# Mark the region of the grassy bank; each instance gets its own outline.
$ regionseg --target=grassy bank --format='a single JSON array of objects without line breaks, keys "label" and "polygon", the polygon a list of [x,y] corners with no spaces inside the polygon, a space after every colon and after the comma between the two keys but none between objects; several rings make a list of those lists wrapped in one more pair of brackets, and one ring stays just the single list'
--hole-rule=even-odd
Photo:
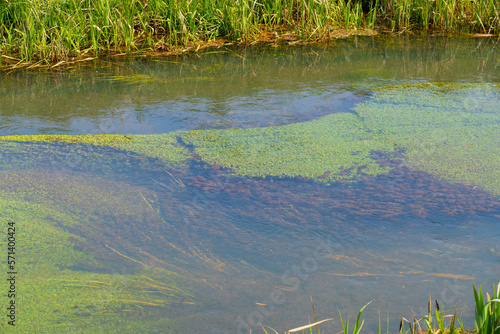
[{"label": "grassy bank", "polygon": [[0,0],[0,32],[2,63],[10,63],[32,61],[54,62],[75,57],[79,58],[113,52],[133,51],[138,49],[156,52],[168,52],[177,49],[195,49],[217,39],[228,41],[249,43],[260,40],[295,42],[325,39],[339,35],[387,28],[394,31],[402,31],[427,29],[443,32],[498,34],[500,30],[500,10],[497,0],[278,0],[133,0],[129,1],[113,0],[24,0],[18,1]]}]

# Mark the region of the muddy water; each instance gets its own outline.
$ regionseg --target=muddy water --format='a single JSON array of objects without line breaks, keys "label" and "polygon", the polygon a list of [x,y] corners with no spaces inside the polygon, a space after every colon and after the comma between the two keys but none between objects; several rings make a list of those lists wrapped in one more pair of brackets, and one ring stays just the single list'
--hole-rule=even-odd
[{"label": "muddy water", "polygon": [[[54,297],[54,309],[40,332],[126,331],[138,327],[148,332],[237,333],[262,332],[258,322],[282,332],[306,324],[312,319],[311,296],[318,318],[334,318],[335,323],[322,326],[329,333],[341,330],[337,309],[354,317],[362,306],[371,301],[364,313],[368,333],[376,328],[377,310],[390,317],[390,332],[397,332],[400,317],[425,316],[430,294],[447,311],[457,307],[467,327],[473,326],[472,282],[483,285],[488,292],[500,276],[500,189],[478,176],[498,173],[488,166],[498,166],[498,144],[500,57],[498,40],[426,38],[358,38],[336,41],[327,46],[302,46],[285,49],[267,48],[225,48],[167,58],[113,58],[49,70],[0,74],[0,135],[55,134],[52,142],[7,142],[0,145],[2,200],[23,204],[14,208],[6,207],[20,225],[46,224],[69,235],[67,248],[92,257],[89,261],[76,254],[71,261],[51,238],[39,253],[55,264],[55,268],[45,266],[43,258],[27,252],[19,270],[29,283],[20,283],[19,334],[38,328],[29,319],[37,316],[38,295],[57,295],[29,274],[30,270],[49,281],[57,275],[73,299],[66,304]],[[386,170],[375,175],[364,174],[362,168],[344,166],[338,178],[330,179],[330,169],[317,175],[249,175],[235,163],[231,169],[220,160],[212,160],[197,142],[189,142],[185,131],[218,129],[222,131],[291,125],[319,120],[346,112],[361,120],[378,143],[396,145],[396,150],[372,150],[369,157]],[[155,157],[114,147],[65,142],[57,139],[57,134],[160,134],[176,132],[176,145],[186,151],[189,158],[174,167]],[[433,117],[401,137],[389,121],[378,123],[373,107],[393,103],[382,91],[396,86],[395,104],[405,108],[420,106]],[[417,148],[405,140],[421,130],[440,144],[453,143],[457,131],[471,133],[470,141],[456,141],[475,154],[446,157],[442,165],[434,165],[438,148]],[[455,123],[456,132],[441,122],[440,113],[475,109],[479,110]],[[449,175],[441,170],[467,159],[468,174]],[[23,246],[37,255],[39,246],[27,232],[18,236]],[[490,138],[493,144],[476,154],[474,138]],[[30,215],[31,205],[52,210],[45,216]],[[417,99],[430,91],[431,96],[445,103]],[[287,141],[286,146],[304,145],[299,134],[296,144]],[[149,283],[134,285],[139,277]],[[361,177],[344,179],[342,173]],[[432,90],[446,83],[445,90]]]}]

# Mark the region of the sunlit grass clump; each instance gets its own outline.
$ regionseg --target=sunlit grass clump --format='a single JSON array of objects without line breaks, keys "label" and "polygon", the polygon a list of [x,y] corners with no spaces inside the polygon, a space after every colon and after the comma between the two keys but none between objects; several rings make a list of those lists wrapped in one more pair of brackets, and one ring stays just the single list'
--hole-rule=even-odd
[{"label": "sunlit grass clump", "polygon": [[425,85],[390,87],[377,91],[372,99],[355,107],[367,128],[372,129],[374,137],[381,141],[394,144],[403,151],[407,166],[424,171],[448,181],[476,185],[497,195],[500,195],[500,171],[497,167],[500,163],[500,137],[496,134],[500,133],[500,92],[497,87],[488,85],[440,84],[442,85]]},{"label": "sunlit grass clump", "polygon": [[[474,330],[465,329],[463,322],[457,315],[456,310],[451,314],[441,310],[438,302],[436,299],[434,308],[431,297],[428,304],[428,314],[418,319],[415,316],[411,321],[403,317],[399,323],[399,330],[391,330],[389,322],[389,313],[387,317],[385,332],[386,334],[398,332],[402,334],[496,334],[500,333],[500,282],[497,287],[493,286],[493,292],[492,297],[487,292],[487,298],[485,301],[481,286],[478,291],[473,283],[473,288],[475,300],[475,317]],[[364,322],[361,318],[363,310],[372,302],[370,302],[362,307],[358,313],[354,326],[350,327],[349,316],[343,318],[339,310],[339,317],[342,328],[338,333],[349,334],[358,334],[362,333]],[[285,334],[297,333],[314,333],[319,334],[326,332],[320,329],[320,324],[332,321],[334,319],[325,319],[318,322],[314,306],[312,305],[314,321],[312,324],[310,319],[309,324],[286,331]],[[278,333],[275,329],[261,324],[262,331],[266,334],[273,333]],[[383,333],[383,327],[379,310],[377,334]]]},{"label": "sunlit grass clump", "polygon": [[473,286],[475,301],[475,329],[478,334],[500,334],[500,282],[497,288],[494,287],[493,294],[490,296],[487,292],[485,301],[481,286],[479,288],[478,292],[474,284]]}]

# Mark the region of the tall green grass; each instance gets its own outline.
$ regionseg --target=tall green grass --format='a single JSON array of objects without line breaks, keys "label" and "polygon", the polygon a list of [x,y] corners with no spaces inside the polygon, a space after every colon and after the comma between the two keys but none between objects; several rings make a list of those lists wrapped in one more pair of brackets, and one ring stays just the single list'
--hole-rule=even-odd
[{"label": "tall green grass", "polygon": [[476,289],[475,285],[473,284],[475,303],[475,329],[478,334],[500,334],[500,282],[497,288],[494,287],[493,294],[491,297],[488,293],[486,294],[487,298],[485,302],[481,286],[479,288],[479,293]]},{"label": "tall green grass", "polygon": [[399,29],[417,28],[431,29],[449,32],[452,31],[459,31],[498,34],[500,31],[500,2],[497,0],[471,0],[467,1],[461,0],[382,0],[382,7],[381,12],[383,12],[387,21],[391,27]]},{"label": "tall green grass", "polygon": [[138,49],[161,50],[209,41],[221,36],[227,40],[241,42],[258,40],[262,31],[292,32],[299,39],[306,40],[328,38],[334,29],[365,29],[385,26],[396,30],[419,29],[436,29],[442,31],[459,31],[485,33],[500,33],[499,0],[191,0],[0,0],[0,53],[25,61],[42,60],[49,62],[90,54],[95,55],[110,52],[128,51]]},{"label": "tall green grass", "polygon": [[133,0],[126,1],[118,0],[0,0],[0,35],[2,53],[18,56],[26,60],[43,59],[53,61],[87,53],[99,54],[105,52],[143,48],[162,49],[166,46],[186,45],[191,42],[208,41],[220,36],[233,41],[253,40],[262,29],[271,30],[286,26],[302,38],[324,35],[329,29],[338,27],[349,28],[361,28],[363,15],[358,6],[342,0],[340,5],[327,0]]}]

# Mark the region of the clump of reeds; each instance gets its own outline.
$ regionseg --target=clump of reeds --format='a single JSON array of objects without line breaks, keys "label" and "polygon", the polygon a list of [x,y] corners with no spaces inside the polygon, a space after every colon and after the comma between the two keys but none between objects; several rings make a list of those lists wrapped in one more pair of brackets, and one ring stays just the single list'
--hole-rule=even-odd
[{"label": "clump of reeds", "polygon": [[496,0],[473,0],[469,1],[459,0],[383,0],[381,10],[385,15],[386,21],[391,28],[404,29],[412,28],[423,29],[431,29],[448,32],[457,31],[475,32],[486,34],[498,34],[500,31],[500,3]]},{"label": "clump of reeds", "polygon": [[[410,321],[403,317],[400,323],[399,332],[402,334],[409,332],[411,334],[423,333],[427,332],[429,334],[463,334],[467,333],[464,329],[462,323],[456,314],[456,308],[454,314],[446,315],[440,311],[439,301],[435,300],[434,316],[432,312],[432,301],[430,297],[428,305],[428,314],[424,317],[418,320],[414,317],[412,321]],[[425,331],[422,330],[420,322],[424,322]],[[408,330],[405,329],[405,324],[408,324]],[[447,323],[447,318],[451,319]]]},{"label": "clump of reeds", "polygon": [[494,286],[492,297],[487,293],[487,298],[485,302],[481,286],[479,287],[479,291],[478,293],[474,284],[473,286],[475,301],[475,329],[478,334],[500,334],[500,282],[497,287]]},{"label": "clump of reeds", "polygon": [[317,36],[333,27],[352,28],[361,28],[365,21],[361,5],[342,0],[338,2],[309,0],[134,0],[127,1],[115,0],[26,0],[22,1],[0,0],[0,36],[2,47],[2,53],[14,55],[25,60],[38,59],[56,60],[88,53],[114,52],[145,48],[165,50],[171,46],[185,45],[191,42],[206,41],[219,37],[235,41],[251,40],[254,36],[263,30],[272,30],[278,28],[289,29],[301,37]]},{"label": "clump of reeds", "polygon": [[241,42],[258,40],[261,32],[288,32],[303,40],[327,39],[335,29],[371,29],[384,26],[397,30],[418,29],[436,29],[442,31],[463,31],[495,34],[500,32],[499,0],[270,0],[106,0],[0,0],[0,51],[6,60],[14,58],[23,61],[41,60],[49,62],[85,55],[145,49],[165,51],[172,47],[205,42],[221,36],[227,40]]},{"label": "clump of reeds", "polygon": [[[485,301],[481,287],[480,286],[479,293],[473,283],[473,287],[475,300],[475,330],[472,331],[464,329],[463,323],[457,316],[457,310],[452,314],[446,314],[440,310],[440,305],[436,299],[433,313],[432,300],[430,297],[428,304],[428,314],[420,319],[414,317],[411,321],[403,317],[399,325],[399,334],[421,334],[425,333],[430,334],[500,334],[500,282],[497,287],[494,286],[492,297],[487,292]],[[348,334],[359,334],[363,328],[364,320],[361,321],[361,315],[364,310],[371,302],[363,306],[360,310],[353,328],[349,332],[349,316],[344,323],[340,310],[339,315],[342,327],[341,333]],[[314,322],[307,325],[295,328],[286,332],[285,334],[299,332],[305,333],[306,328],[312,334],[314,326],[316,334],[320,334],[319,324],[332,320],[334,319],[328,319],[317,321],[316,315],[311,297],[314,318]],[[379,311],[378,328],[377,333],[382,334],[381,316]],[[277,334],[277,331],[267,326],[261,325],[264,333],[268,334],[266,327]],[[387,315],[386,333],[389,334],[389,315]],[[420,325],[423,321],[424,326]]]}]

